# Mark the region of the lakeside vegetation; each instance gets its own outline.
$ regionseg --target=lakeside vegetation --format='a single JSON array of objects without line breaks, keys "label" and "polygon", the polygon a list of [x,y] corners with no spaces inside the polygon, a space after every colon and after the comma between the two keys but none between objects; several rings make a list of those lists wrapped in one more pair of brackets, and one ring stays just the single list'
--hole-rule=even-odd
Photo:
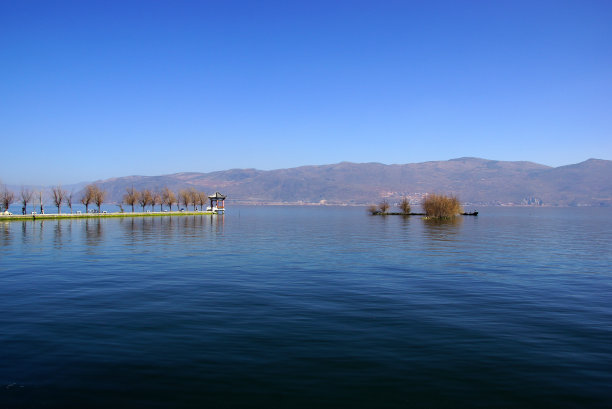
[{"label": "lakeside vegetation", "polygon": [[[101,213],[101,207],[105,202],[108,194],[96,184],[88,184],[82,191],[80,197],[76,197],[72,192],[67,192],[59,186],[52,187],[48,196],[42,191],[34,191],[23,187],[18,195],[7,189],[5,185],[0,184],[0,217],[38,217],[59,218],[63,216],[67,218],[92,217],[125,217],[129,215],[140,216],[147,216],[177,214],[203,214],[208,200],[206,193],[193,188],[180,190],[176,193],[166,187],[160,190],[127,188],[120,203],[115,204],[120,208],[118,212]],[[459,200],[455,195],[448,196],[440,194],[427,194],[422,202],[423,212],[419,213],[412,212],[412,207],[408,198],[404,197],[396,205],[400,212],[390,212],[391,205],[386,199],[377,205],[370,205],[367,210],[373,215],[417,215],[432,219],[439,219],[452,218],[457,215],[476,215],[477,213],[463,213]],[[57,214],[44,215],[44,203],[49,197],[57,209]],[[22,215],[12,215],[6,211],[11,204],[17,202],[22,205]],[[85,208],[85,213],[73,212],[73,205],[75,201],[82,204]],[[62,214],[62,205],[67,206],[71,212]],[[29,203],[33,209],[29,216],[26,210]],[[123,204],[131,208],[131,213],[125,212]],[[97,206],[97,211],[88,208],[93,205]],[[141,208],[142,212],[137,212],[136,206]],[[41,212],[35,211],[38,205]],[[184,209],[178,210],[182,204]],[[188,210],[193,205],[192,212]],[[158,205],[160,210],[155,210]]]},{"label": "lakeside vegetation", "polygon": [[[62,189],[61,185],[52,187],[50,192],[46,193],[42,190],[34,190],[22,187],[18,194],[9,190],[5,185],[0,184],[0,216],[14,216],[7,212],[11,204],[18,203],[22,205],[21,216],[27,215],[28,204],[31,208],[30,216],[34,215],[38,217],[44,215],[44,206],[50,201],[57,209],[56,217],[62,215],[62,206],[70,208],[69,213],[63,213],[68,217],[95,217],[101,214],[101,208],[108,196],[108,192],[102,189],[96,184],[88,184],[82,191],[81,195],[76,197],[74,193]],[[162,214],[178,213],[180,204],[184,206],[184,210],[188,210],[190,206],[194,206],[192,212],[200,211],[196,214],[202,214],[208,202],[208,197],[204,191],[199,191],[193,188],[187,189],[182,189],[175,193],[166,187],[158,191],[149,189],[137,190],[133,186],[126,189],[121,202],[116,204],[120,212],[104,214],[108,217],[112,215],[126,215],[123,205],[131,207],[132,214],[136,215],[135,205],[139,205],[142,210],[142,215],[153,215],[157,213],[155,207],[159,206],[158,212]],[[85,214],[74,213],[73,205],[76,202],[85,206]],[[97,206],[97,213],[89,209],[93,205]],[[179,214],[190,214],[184,211]],[[163,211],[165,205],[168,211]],[[177,212],[173,212],[174,206]],[[150,207],[150,211],[145,210]]]},{"label": "lakeside vegetation", "polygon": [[426,217],[433,218],[449,218],[460,214],[463,212],[459,200],[456,196],[448,196],[436,194],[427,195],[422,205],[426,215]]},{"label": "lakeside vegetation", "polygon": [[464,214],[459,199],[455,196],[449,196],[438,194],[427,194],[422,203],[423,213],[415,213],[411,212],[411,206],[408,199],[404,196],[398,205],[400,212],[389,212],[390,206],[387,200],[383,200],[379,205],[370,205],[367,210],[373,215],[402,215],[406,216],[413,215],[419,215],[431,219],[441,219],[452,218],[457,215]]}]

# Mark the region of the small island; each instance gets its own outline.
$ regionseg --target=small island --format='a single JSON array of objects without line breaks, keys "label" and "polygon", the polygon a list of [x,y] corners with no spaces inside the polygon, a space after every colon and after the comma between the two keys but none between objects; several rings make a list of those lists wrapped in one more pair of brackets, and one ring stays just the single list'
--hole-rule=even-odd
[{"label": "small island", "polygon": [[370,205],[367,211],[373,215],[382,215],[423,216],[428,219],[445,219],[452,218],[458,215],[473,216],[477,216],[479,212],[464,212],[461,206],[459,199],[455,196],[449,196],[438,194],[428,194],[425,198],[422,204],[424,212],[412,212],[410,203],[408,199],[404,197],[398,205],[400,212],[389,212],[390,205],[385,199],[378,205]]}]

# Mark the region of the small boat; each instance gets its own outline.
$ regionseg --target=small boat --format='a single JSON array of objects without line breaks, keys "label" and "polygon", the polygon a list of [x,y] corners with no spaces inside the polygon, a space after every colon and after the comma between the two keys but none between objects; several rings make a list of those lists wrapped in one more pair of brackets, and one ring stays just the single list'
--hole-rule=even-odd
[{"label": "small boat", "polygon": [[467,212],[461,213],[461,215],[468,216],[476,216],[478,215],[478,211],[473,211],[475,212]]}]

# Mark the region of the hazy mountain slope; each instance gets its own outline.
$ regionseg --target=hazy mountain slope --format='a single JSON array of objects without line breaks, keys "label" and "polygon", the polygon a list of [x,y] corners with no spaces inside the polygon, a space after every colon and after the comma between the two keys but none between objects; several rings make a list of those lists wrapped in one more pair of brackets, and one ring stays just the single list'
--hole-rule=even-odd
[{"label": "hazy mountain slope", "polygon": [[588,204],[595,205],[612,205],[612,161],[590,159],[581,163],[554,168],[534,175],[533,180],[537,186],[542,186],[543,193],[542,198],[548,202],[557,202],[570,205]]},{"label": "hazy mountain slope", "polygon": [[159,176],[132,176],[109,179],[98,183],[108,191],[110,201],[119,201],[128,187],[133,186],[138,189],[160,189],[165,186],[175,190],[191,187],[211,193],[218,191],[228,195],[230,200],[256,203],[273,202],[338,203],[361,204],[376,202],[385,197],[392,201],[407,195],[416,200],[426,192],[452,193],[457,194],[463,202],[496,204],[507,203],[519,204],[536,203],[563,205],[612,205],[612,161],[591,159],[582,163],[554,168],[530,162],[495,161],[476,158],[460,158],[447,161],[437,161],[398,165],[386,165],[378,163],[354,163],[344,162],[336,164],[263,171],[252,169],[236,169],[207,173],[181,173]]}]

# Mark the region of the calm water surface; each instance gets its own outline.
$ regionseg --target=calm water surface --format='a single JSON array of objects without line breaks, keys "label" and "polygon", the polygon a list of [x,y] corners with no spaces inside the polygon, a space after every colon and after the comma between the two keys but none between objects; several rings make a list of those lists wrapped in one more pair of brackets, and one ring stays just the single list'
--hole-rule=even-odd
[{"label": "calm water surface", "polygon": [[483,208],[479,217],[463,217],[452,223],[430,223],[418,217],[369,217],[362,208],[304,207],[236,207],[224,215],[121,219],[0,222],[0,408],[67,408],[71,407],[130,408],[356,407],[423,408],[485,407],[558,408],[611,407],[612,397],[612,209]]}]

